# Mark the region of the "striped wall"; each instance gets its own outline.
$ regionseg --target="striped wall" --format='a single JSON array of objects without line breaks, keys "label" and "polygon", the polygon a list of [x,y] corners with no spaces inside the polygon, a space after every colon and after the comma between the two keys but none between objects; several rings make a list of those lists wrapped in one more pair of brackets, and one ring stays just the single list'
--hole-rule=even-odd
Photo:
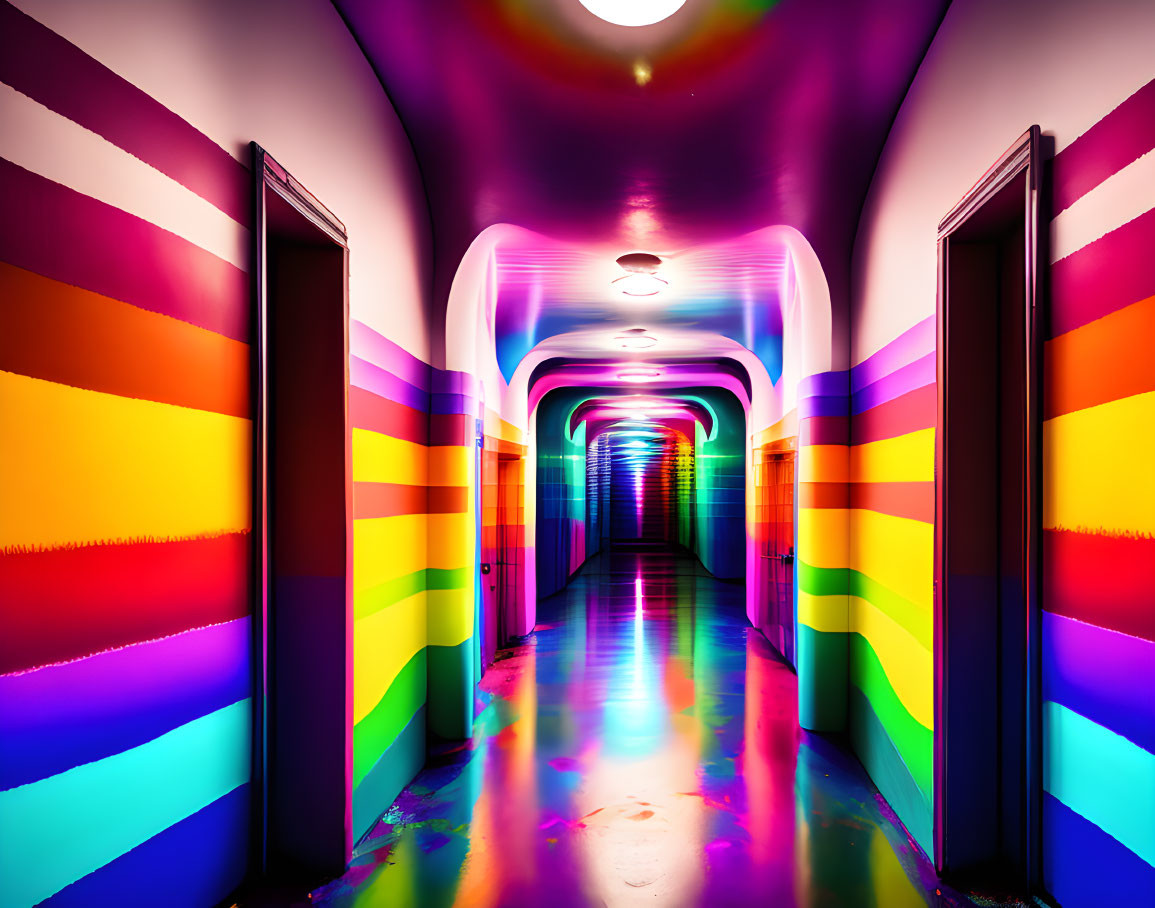
[{"label": "striped wall", "polygon": [[235,159],[177,116],[66,41],[5,3],[0,3],[0,342],[0,655],[0,886],[5,905],[142,903],[162,880],[171,904],[211,904],[227,896],[245,875],[248,846],[251,719],[249,297],[248,173]]},{"label": "striped wall", "polygon": [[1150,350],[1155,336],[1155,87],[1153,80],[1064,148],[1054,157],[1050,314],[1044,349],[1042,657],[1043,667],[1043,870],[1046,887],[1065,906],[1121,903],[1142,893],[1155,893],[1155,361]]}]

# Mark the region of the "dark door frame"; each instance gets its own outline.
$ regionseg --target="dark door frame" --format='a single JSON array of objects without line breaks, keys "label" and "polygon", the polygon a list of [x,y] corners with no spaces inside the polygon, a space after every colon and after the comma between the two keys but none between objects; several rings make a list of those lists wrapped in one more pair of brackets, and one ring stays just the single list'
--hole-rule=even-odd
[{"label": "dark door frame", "polygon": [[950,734],[944,704],[951,695],[945,632],[950,620],[947,547],[951,526],[944,489],[950,474],[947,440],[951,429],[945,418],[950,369],[948,268],[952,236],[1002,190],[1025,174],[1024,309],[1022,313],[1025,343],[1021,392],[1025,417],[1022,495],[1023,562],[1022,566],[1025,633],[1025,764],[1025,875],[1028,886],[1037,890],[1040,880],[1040,837],[1042,772],[1039,628],[1039,541],[1041,534],[1040,484],[1042,291],[1040,263],[1044,244],[1039,229],[1042,180],[1039,126],[1031,126],[1000,158],[938,225],[937,379],[938,412],[935,455],[936,503],[934,558],[934,864],[939,871],[950,870],[949,839],[952,821],[945,780],[949,772],[947,740]]},{"label": "dark door frame", "polygon": [[[269,871],[269,613],[269,566],[268,553],[270,514],[268,453],[269,431],[269,353],[267,267],[268,243],[266,201],[268,192],[273,192],[343,250],[344,345],[345,385],[348,389],[349,333],[349,253],[346,226],[256,142],[251,143],[254,193],[253,197],[253,266],[252,275],[253,309],[251,375],[253,426],[252,484],[253,504],[252,520],[253,582],[253,671],[254,675],[252,773],[252,867],[262,875]],[[351,521],[352,489],[350,426],[346,391],[345,433],[346,437],[346,508]]]}]

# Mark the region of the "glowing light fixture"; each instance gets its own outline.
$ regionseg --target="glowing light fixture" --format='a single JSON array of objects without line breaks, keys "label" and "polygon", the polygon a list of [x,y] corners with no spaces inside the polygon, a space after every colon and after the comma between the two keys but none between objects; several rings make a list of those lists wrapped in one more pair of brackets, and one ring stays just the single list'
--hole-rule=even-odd
[{"label": "glowing light fixture", "polygon": [[658,341],[655,337],[642,333],[628,333],[614,337],[615,344],[624,349],[647,349],[656,345]]},{"label": "glowing light fixture", "polygon": [[589,11],[600,18],[613,24],[632,27],[638,27],[657,23],[671,16],[683,6],[686,0],[580,0],[581,4]]},{"label": "glowing light fixture", "polygon": [[651,381],[656,378],[660,377],[661,372],[657,370],[647,369],[630,369],[618,373],[618,379],[625,382],[638,383],[642,383]]},{"label": "glowing light fixture", "polygon": [[655,296],[668,286],[668,282],[652,274],[631,273],[616,279],[612,282],[612,286],[623,295],[634,297],[646,297]]}]

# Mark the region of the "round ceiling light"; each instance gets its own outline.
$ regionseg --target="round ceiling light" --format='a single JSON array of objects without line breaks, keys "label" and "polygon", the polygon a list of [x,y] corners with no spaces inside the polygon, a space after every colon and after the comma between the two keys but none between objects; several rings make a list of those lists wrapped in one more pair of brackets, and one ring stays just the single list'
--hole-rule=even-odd
[{"label": "round ceiling light", "polygon": [[686,0],[580,0],[581,4],[589,11],[600,18],[613,24],[632,27],[645,26],[659,22],[674,14],[685,4]]},{"label": "round ceiling light", "polygon": [[646,297],[655,296],[668,286],[668,282],[652,274],[638,273],[630,273],[614,280],[611,285],[621,294],[632,297]]},{"label": "round ceiling light", "polygon": [[617,336],[614,338],[616,345],[623,349],[647,349],[657,345],[657,340],[655,337],[643,334],[632,333]]},{"label": "round ceiling light", "polygon": [[650,369],[630,369],[618,373],[618,377],[621,381],[637,383],[647,382],[661,376],[661,371]]}]

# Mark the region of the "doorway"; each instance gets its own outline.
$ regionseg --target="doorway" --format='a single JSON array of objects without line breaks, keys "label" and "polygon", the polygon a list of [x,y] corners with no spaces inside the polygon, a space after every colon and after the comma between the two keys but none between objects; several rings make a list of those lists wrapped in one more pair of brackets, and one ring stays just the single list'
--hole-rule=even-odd
[{"label": "doorway", "polygon": [[775,445],[766,445],[761,448],[756,485],[759,498],[757,505],[760,541],[760,554],[766,609],[759,626],[776,649],[791,665],[795,664],[794,598],[795,524],[795,451]]},{"label": "doorway", "polygon": [[254,532],[257,596],[255,645],[259,695],[255,715],[254,778],[259,781],[255,821],[259,867],[278,876],[315,876],[344,871],[353,842],[350,818],[352,695],[349,671],[352,652],[352,501],[351,432],[348,417],[348,249],[344,225],[254,142],[256,277]]},{"label": "doorway", "polygon": [[480,640],[481,672],[492,663],[498,650],[507,645],[511,638],[515,612],[521,601],[523,582],[521,575],[524,545],[524,457],[487,448],[482,454],[484,523],[482,541],[482,610],[479,636]]},{"label": "doorway", "polygon": [[1038,487],[1039,391],[1038,293],[1039,129],[1032,126],[939,225],[937,498],[935,544],[935,863],[940,872],[962,882],[991,889],[1025,894],[1037,879],[1041,769],[1039,736],[1037,547],[1040,530]]}]

